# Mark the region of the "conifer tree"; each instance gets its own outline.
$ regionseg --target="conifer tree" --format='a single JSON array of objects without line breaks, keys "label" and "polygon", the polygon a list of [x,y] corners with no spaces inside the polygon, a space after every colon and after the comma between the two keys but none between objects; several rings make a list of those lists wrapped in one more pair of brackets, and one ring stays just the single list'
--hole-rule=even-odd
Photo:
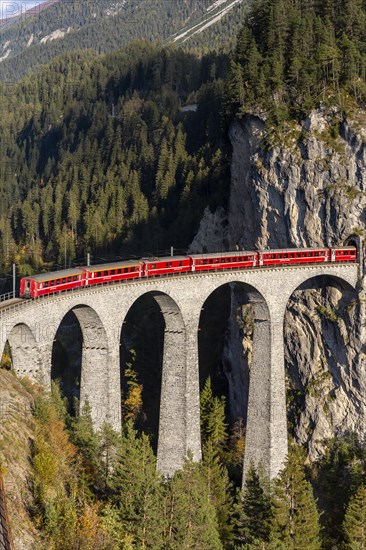
[{"label": "conifer tree", "polygon": [[207,427],[207,432],[209,440],[214,444],[221,446],[225,444],[228,436],[226,419],[225,408],[225,398],[221,398],[215,397],[212,402],[211,410],[208,418]]},{"label": "conifer tree", "polygon": [[169,493],[167,516],[169,520],[167,531],[168,536],[167,547],[176,550],[190,549],[211,550],[221,550],[222,546],[219,535],[216,511],[210,499],[205,477],[202,473],[200,464],[193,462],[191,455],[186,461],[182,470],[177,472],[167,487]]},{"label": "conifer tree", "polygon": [[366,549],[366,486],[362,484],[358,489],[349,502],[343,524],[343,529],[346,541],[346,546],[344,547],[348,550],[359,550]]},{"label": "conifer tree", "polygon": [[216,445],[210,439],[204,447],[203,452],[202,473],[206,483],[209,499],[216,511],[220,539],[226,548],[232,539],[232,531],[231,512],[232,508],[231,485],[227,470],[221,459]]},{"label": "conifer tree", "polygon": [[77,446],[81,453],[84,477],[84,481],[87,486],[97,485],[100,474],[100,441],[98,436],[94,431],[89,402],[86,402],[82,409],[76,417],[70,420],[70,424],[71,432],[70,437],[72,442]]},{"label": "conifer tree", "polygon": [[122,540],[126,535],[130,535],[140,548],[163,548],[164,515],[161,509],[162,495],[160,477],[156,470],[156,459],[153,453],[148,437],[144,434],[139,437],[130,420],[125,425],[125,430],[117,456],[116,465],[108,483],[111,494],[112,506],[106,514],[118,520],[113,522],[114,529]]},{"label": "conifer tree", "polygon": [[203,442],[210,440],[213,444],[223,447],[228,437],[227,428],[225,408],[226,405],[224,396],[220,398],[213,395],[210,376],[208,377],[201,393],[200,400],[201,430]]},{"label": "conifer tree", "polygon": [[273,498],[273,518],[271,527],[270,548],[294,550],[304,549],[311,550],[317,550],[321,548],[319,517],[310,483],[305,478],[303,467],[303,459],[301,449],[294,446],[289,451],[288,458],[284,469],[275,483]]},{"label": "conifer tree", "polygon": [[244,492],[238,490],[234,507],[234,514],[233,521],[235,537],[235,541],[245,547],[251,545],[259,545],[268,543],[270,534],[271,520],[271,501],[269,496],[263,487],[259,475],[252,464],[247,474]]},{"label": "conifer tree", "polygon": [[204,442],[207,438],[207,429],[208,421],[211,410],[213,398],[213,395],[211,383],[211,379],[212,378],[208,377],[202,390],[200,396],[200,409],[201,431]]}]

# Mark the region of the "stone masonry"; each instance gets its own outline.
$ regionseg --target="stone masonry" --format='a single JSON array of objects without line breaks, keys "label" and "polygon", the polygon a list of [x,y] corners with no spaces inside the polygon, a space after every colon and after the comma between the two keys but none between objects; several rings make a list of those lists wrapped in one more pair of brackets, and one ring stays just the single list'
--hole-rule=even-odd
[{"label": "stone masonry", "polygon": [[79,321],[83,337],[81,388],[81,405],[88,399],[94,423],[97,428],[106,421],[119,430],[121,425],[120,361],[120,339],[123,322],[135,301],[148,292],[160,307],[165,323],[162,383],[158,448],[158,468],[164,475],[169,476],[181,467],[189,449],[196,461],[201,458],[199,399],[198,331],[201,311],[210,295],[223,284],[242,283],[247,289],[248,300],[254,311],[253,357],[250,378],[244,474],[252,461],[257,466],[261,465],[272,479],[282,468],[287,452],[287,437],[283,327],[286,307],[293,292],[306,282],[317,281],[329,285],[335,281],[346,289],[355,289],[358,281],[358,265],[329,265],[252,270],[185,275],[89,288],[48,298],[26,301],[0,309],[0,357],[8,340],[11,348],[14,369],[18,375],[31,377],[49,386],[51,381],[52,352],[55,335],[65,315],[72,310]]}]

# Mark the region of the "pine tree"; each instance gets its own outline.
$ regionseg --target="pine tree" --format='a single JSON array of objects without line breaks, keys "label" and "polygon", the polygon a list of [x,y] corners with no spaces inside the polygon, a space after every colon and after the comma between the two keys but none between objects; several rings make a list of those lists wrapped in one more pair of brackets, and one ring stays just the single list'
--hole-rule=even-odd
[{"label": "pine tree", "polygon": [[304,549],[309,550],[317,550],[321,548],[320,535],[319,516],[310,483],[306,481],[303,469],[303,459],[301,449],[293,446],[289,452],[288,458],[284,469],[275,483],[273,498],[273,519],[271,527],[271,539],[270,548],[294,550]]},{"label": "pine tree", "polygon": [[210,413],[212,407],[213,395],[211,383],[211,379],[212,378],[208,377],[202,390],[200,396],[200,411],[201,429],[202,437],[203,441],[206,441],[208,436],[207,431],[207,427]]},{"label": "pine tree", "polygon": [[236,502],[234,508],[234,520],[233,518],[235,537],[235,541],[243,545],[258,545],[268,543],[270,534],[271,520],[271,503],[269,495],[264,490],[258,474],[252,465],[247,474],[244,493],[238,490]]},{"label": "pine tree", "polygon": [[183,470],[177,472],[167,487],[169,497],[167,508],[168,527],[167,532],[167,546],[173,550],[197,549],[206,550],[221,550],[222,546],[219,535],[217,518],[214,506],[210,501],[208,488],[200,464],[194,463],[190,455],[184,465]]},{"label": "pine tree", "polygon": [[87,401],[78,415],[70,420],[70,436],[71,440],[78,448],[81,452],[84,478],[83,480],[87,487],[98,485],[98,480],[100,476],[100,441],[98,435],[94,432],[90,406]]},{"label": "pine tree", "polygon": [[226,405],[224,397],[219,398],[215,397],[212,402],[211,410],[208,418],[207,425],[207,432],[209,440],[214,444],[220,446],[224,446],[227,440],[228,435],[227,428],[225,409],[225,405]]},{"label": "pine tree", "polygon": [[125,425],[125,430],[117,456],[115,468],[108,484],[111,492],[111,501],[113,505],[109,515],[118,518],[117,527],[114,521],[114,527],[122,538],[126,535],[130,535],[141,548],[159,548],[163,547],[164,517],[161,508],[162,497],[161,480],[159,475],[156,471],[156,459],[153,453],[148,437],[144,434],[139,437],[129,420]]},{"label": "pine tree", "polygon": [[231,516],[232,502],[231,491],[232,487],[227,470],[220,457],[217,447],[209,439],[203,450],[203,454],[202,473],[206,483],[209,499],[216,511],[218,525],[218,529],[222,543],[227,547],[232,540],[232,527]]},{"label": "pine tree", "polygon": [[361,550],[366,549],[366,485],[361,485],[351,499],[348,505],[343,525],[343,530],[346,541],[345,549],[349,550]]}]

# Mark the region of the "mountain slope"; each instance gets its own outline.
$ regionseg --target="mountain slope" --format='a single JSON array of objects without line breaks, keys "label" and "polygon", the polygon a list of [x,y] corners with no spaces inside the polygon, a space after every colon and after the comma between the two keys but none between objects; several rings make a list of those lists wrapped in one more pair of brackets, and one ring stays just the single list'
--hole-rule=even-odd
[{"label": "mountain slope", "polygon": [[[47,63],[54,57],[66,51],[89,48],[99,53],[112,51],[125,46],[133,40],[141,38],[154,41],[174,42],[189,47],[204,49],[216,49],[231,45],[242,19],[249,0],[158,0],[120,0],[98,0],[98,2],[66,2],[59,0],[40,12],[36,17],[20,18],[18,23],[0,29],[0,79],[5,82],[15,80],[35,70],[39,65]],[[212,34],[212,30],[217,28],[219,32]]]}]

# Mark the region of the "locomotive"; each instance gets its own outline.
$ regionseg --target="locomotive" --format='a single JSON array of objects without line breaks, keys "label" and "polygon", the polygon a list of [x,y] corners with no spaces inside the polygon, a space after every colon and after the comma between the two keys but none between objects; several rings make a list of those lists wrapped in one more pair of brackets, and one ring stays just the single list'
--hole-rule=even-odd
[{"label": "locomotive", "polygon": [[20,298],[36,298],[75,289],[134,280],[174,275],[260,268],[307,265],[323,263],[348,263],[357,261],[357,249],[353,246],[333,248],[291,249],[256,251],[239,251],[223,253],[197,254],[186,256],[174,256],[135,260],[88,266],[84,266],[31,276],[22,278],[20,285]]}]

